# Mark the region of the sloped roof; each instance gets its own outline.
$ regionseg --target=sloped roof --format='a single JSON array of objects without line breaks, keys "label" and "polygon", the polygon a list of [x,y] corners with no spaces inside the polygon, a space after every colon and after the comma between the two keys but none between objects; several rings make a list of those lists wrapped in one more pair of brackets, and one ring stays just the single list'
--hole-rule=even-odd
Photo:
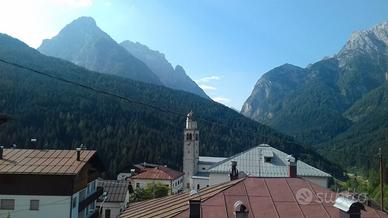
[{"label": "sloped roof", "polygon": [[[230,163],[232,161],[237,161],[237,167],[239,171],[251,176],[266,177],[288,177],[288,167],[286,157],[289,155],[266,144],[262,144],[224,160],[216,164],[209,169],[209,173],[229,173],[231,168]],[[298,160],[297,163],[297,175],[300,176],[327,177],[331,177],[331,175],[309,165],[302,161]],[[269,155],[269,153],[273,155],[271,163],[267,163],[263,160],[265,155]]]},{"label": "sloped roof", "polygon": [[199,164],[203,163],[204,164],[208,164],[217,163],[222,161],[228,158],[224,157],[217,157],[203,156],[199,156]]},{"label": "sloped roof", "polygon": [[[189,206],[188,201],[191,199],[201,200],[201,213],[202,217],[222,218],[234,218],[233,207],[236,201],[241,201],[247,208],[249,212],[249,217],[284,218],[297,218],[304,217],[327,218],[339,218],[339,210],[333,206],[334,202],[328,202],[320,201],[318,196],[324,196],[333,197],[333,201],[337,194],[327,189],[323,188],[302,178],[265,178],[249,177],[210,187],[201,189],[198,195],[190,196],[186,193],[136,203],[129,206],[120,216],[120,218],[138,218],[159,217],[189,217]],[[366,211],[362,211],[361,217],[368,218],[388,218],[387,214],[369,207],[365,207]],[[304,190],[311,199],[310,203],[300,200],[299,190]]]},{"label": "sloped roof", "polygon": [[145,171],[136,175],[131,178],[133,179],[142,179],[161,180],[174,180],[184,175],[184,173],[162,166],[158,166],[160,167],[150,168],[146,168],[144,169]]},{"label": "sloped roof", "polygon": [[80,156],[80,161],[76,161],[76,150],[55,150],[33,149],[4,149],[3,154],[3,159],[0,159],[0,174],[27,174],[50,175],[76,175],[97,152],[94,150],[82,150]]},{"label": "sloped roof", "polygon": [[[130,184],[130,182],[125,180],[98,180],[97,185],[99,187],[103,187],[103,191],[107,193],[107,197],[106,202],[124,202],[128,193],[128,188]],[[99,201],[101,200],[100,198]]]},{"label": "sloped roof", "polygon": [[154,199],[146,201],[130,204],[128,208],[120,215],[120,218],[142,218],[165,217],[173,217],[183,212],[189,208],[188,201],[195,198],[200,197],[204,201],[212,197],[226,189],[241,181],[242,179],[230,182],[221,184],[216,186],[210,187],[205,188],[200,191],[199,195],[190,196],[190,193],[182,193],[161,198]]}]

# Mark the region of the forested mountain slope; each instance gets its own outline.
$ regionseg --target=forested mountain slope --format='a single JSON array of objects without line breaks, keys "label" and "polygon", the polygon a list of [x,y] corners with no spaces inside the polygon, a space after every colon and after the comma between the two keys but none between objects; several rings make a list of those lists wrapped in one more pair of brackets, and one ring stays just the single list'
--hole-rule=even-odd
[{"label": "forested mountain slope", "polygon": [[267,143],[288,153],[294,154],[303,160],[334,175],[341,175],[340,168],[326,160],[316,153],[296,143],[293,139],[245,117],[227,107],[196,95],[159,86],[135,81],[117,76],[92,72],[63,60],[43,55],[19,41],[6,35],[0,34],[0,58],[12,62],[69,80],[78,82],[88,86],[121,95],[134,101],[141,102],[179,113],[183,116],[163,112],[140,104],[130,103],[119,99],[45,77],[45,76],[0,62],[0,113],[11,115],[12,121],[2,125],[0,133],[0,143],[7,146],[15,143],[20,147],[29,147],[30,139],[37,138],[39,144],[46,148],[74,148],[82,144],[89,148],[96,148],[102,160],[106,163],[109,175],[113,175],[122,170],[128,170],[130,164],[144,161],[165,164],[180,169],[182,158],[183,131],[186,115],[191,109],[196,116],[201,133],[200,154],[207,155],[229,156],[261,143]]},{"label": "forested mountain slope", "polygon": [[367,93],[384,84],[388,77],[388,22],[384,22],[371,29],[354,33],[337,55],[322,60],[303,68],[290,65],[286,65],[273,69],[262,76],[255,86],[253,91],[242,108],[241,113],[248,117],[267,124],[285,133],[295,136],[306,143],[317,144],[330,140],[351,127],[356,121],[348,118],[344,113]]}]

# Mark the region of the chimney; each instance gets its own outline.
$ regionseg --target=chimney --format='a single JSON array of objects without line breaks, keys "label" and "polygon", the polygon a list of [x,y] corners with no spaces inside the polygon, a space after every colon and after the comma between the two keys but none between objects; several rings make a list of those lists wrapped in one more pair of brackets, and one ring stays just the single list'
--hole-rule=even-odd
[{"label": "chimney", "polygon": [[37,144],[36,146],[37,142],[37,139],[35,138],[31,138],[30,142],[31,140],[31,145],[32,149],[37,149]]},{"label": "chimney", "polygon": [[365,209],[364,205],[352,198],[345,197],[343,196],[339,196],[336,200],[334,206],[334,207],[339,209],[339,216],[342,218],[361,218],[361,210],[365,210]]},{"label": "chimney", "polygon": [[238,179],[238,175],[239,177],[238,172],[237,165],[237,161],[231,161],[232,170],[231,171],[230,176],[230,180],[232,181]]},{"label": "chimney", "polygon": [[75,160],[80,161],[81,149],[82,148],[76,148],[77,154],[77,159]]},{"label": "chimney", "polygon": [[0,160],[3,159],[3,154],[4,146],[0,146]]},{"label": "chimney", "polygon": [[291,155],[288,155],[286,159],[287,159],[288,165],[288,170],[290,179],[291,178],[296,178],[297,176],[297,162],[296,158]]},{"label": "chimney", "polygon": [[189,202],[189,217],[192,218],[200,218],[201,216],[201,200],[190,199]]},{"label": "chimney", "polygon": [[249,212],[248,208],[244,205],[242,201],[236,201],[234,204],[234,212],[233,212],[235,216],[235,218],[248,218]]}]

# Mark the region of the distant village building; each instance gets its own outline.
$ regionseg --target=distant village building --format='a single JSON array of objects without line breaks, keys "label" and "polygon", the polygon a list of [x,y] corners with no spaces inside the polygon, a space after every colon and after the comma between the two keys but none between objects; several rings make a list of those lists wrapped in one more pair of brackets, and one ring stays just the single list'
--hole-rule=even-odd
[{"label": "distant village building", "polygon": [[130,170],[130,172],[122,172],[117,175],[117,180],[130,180],[131,177],[136,175],[144,171],[148,168],[154,168],[160,166],[159,164],[155,164],[144,162],[143,163],[135,164]]},{"label": "distant village building", "polygon": [[[223,157],[217,157],[199,156],[199,132],[196,120],[195,122],[191,111],[187,116],[186,123],[186,127],[184,131],[183,158],[183,162],[184,182],[186,190],[200,189],[210,185],[214,185],[229,181],[231,161],[235,161],[238,166],[239,171],[244,174],[252,176],[265,177],[289,177],[289,163],[287,159],[289,155],[266,144],[262,144],[229,158]],[[323,187],[328,187],[331,175],[309,165],[298,159],[295,163],[297,167],[297,176],[305,178]]]},{"label": "distant village building", "polygon": [[129,188],[132,189],[128,180],[117,181],[119,180],[98,180],[97,187],[102,187],[106,195],[100,196],[97,202],[97,207],[100,212],[100,217],[105,218],[114,218],[118,217],[121,212],[128,206],[129,198]]},{"label": "distant village building", "polygon": [[165,166],[157,166],[155,167],[146,167],[139,173],[135,175],[130,177],[131,182],[133,190],[137,188],[143,188],[147,186],[147,184],[157,184],[159,183],[165,185],[169,188],[169,194],[175,194],[183,191],[183,173],[169,168]]},{"label": "distant village building", "polygon": [[338,194],[302,178],[269,178],[245,177],[202,189],[198,192],[182,193],[172,196],[140,202],[129,206],[120,216],[120,218],[151,218],[155,217],[196,218],[248,218],[253,217],[262,218],[298,218],[303,217],[326,218],[365,218],[369,217],[382,218],[388,218],[386,213],[363,204],[352,196],[339,196]]},{"label": "distant village building", "polygon": [[0,151],[0,217],[7,217],[9,213],[11,218],[82,218],[97,217],[96,201],[103,192],[102,188],[97,188],[96,180],[102,169],[102,165],[94,150],[54,150],[32,149],[3,149],[1,146]]}]

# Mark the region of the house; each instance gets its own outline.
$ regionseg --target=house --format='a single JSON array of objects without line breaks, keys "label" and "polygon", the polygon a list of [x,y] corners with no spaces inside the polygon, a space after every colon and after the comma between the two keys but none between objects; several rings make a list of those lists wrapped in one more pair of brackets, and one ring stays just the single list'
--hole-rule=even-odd
[{"label": "house", "polygon": [[131,183],[134,191],[137,188],[142,188],[146,187],[147,184],[156,184],[158,183],[163,184],[169,187],[170,193],[171,194],[175,194],[180,192],[183,191],[183,176],[184,174],[182,172],[176,171],[165,166],[156,166],[158,167],[148,168],[144,168],[143,171],[138,174],[131,177]]},{"label": "house", "polygon": [[362,204],[357,200],[348,196],[342,196],[307,180],[299,177],[273,178],[246,177],[202,189],[198,192],[182,193],[172,196],[140,202],[130,205],[120,216],[120,218],[140,218],[165,217],[216,218],[243,218],[254,217],[277,218],[298,218],[303,217],[326,218],[356,218],[361,217],[388,218],[386,213]]},{"label": "house", "polygon": [[[241,153],[228,158],[226,157],[218,157],[200,156],[199,145],[199,131],[197,123],[194,119],[192,111],[187,115],[186,122],[186,126],[184,130],[183,157],[184,187],[187,190],[200,189],[212,185],[218,184],[229,181],[230,165],[232,161],[236,162],[240,171],[248,175],[262,177],[284,177],[288,175],[288,163],[287,158],[289,155],[266,144],[262,144]],[[300,160],[296,161],[298,175],[324,187],[328,187],[331,175],[311,166]]]},{"label": "house", "polygon": [[115,218],[128,206],[129,198],[129,192],[130,182],[127,180],[117,181],[119,180],[97,180],[97,187],[102,187],[104,191],[104,195],[99,198],[97,202],[97,207],[99,210],[102,218]]},{"label": "house", "polygon": [[154,164],[145,162],[143,163],[136,164],[131,168],[130,172],[122,172],[117,175],[117,180],[129,180],[130,178],[131,177],[144,171],[145,171],[146,168],[152,168],[160,166],[158,164]]},{"label": "house", "polygon": [[32,149],[5,149],[0,146],[0,217],[5,217],[9,215],[13,218],[40,218],[44,217],[67,218],[78,218],[97,217],[95,207],[97,199],[104,191],[96,186],[96,180],[103,167],[94,150],[54,150]]}]

